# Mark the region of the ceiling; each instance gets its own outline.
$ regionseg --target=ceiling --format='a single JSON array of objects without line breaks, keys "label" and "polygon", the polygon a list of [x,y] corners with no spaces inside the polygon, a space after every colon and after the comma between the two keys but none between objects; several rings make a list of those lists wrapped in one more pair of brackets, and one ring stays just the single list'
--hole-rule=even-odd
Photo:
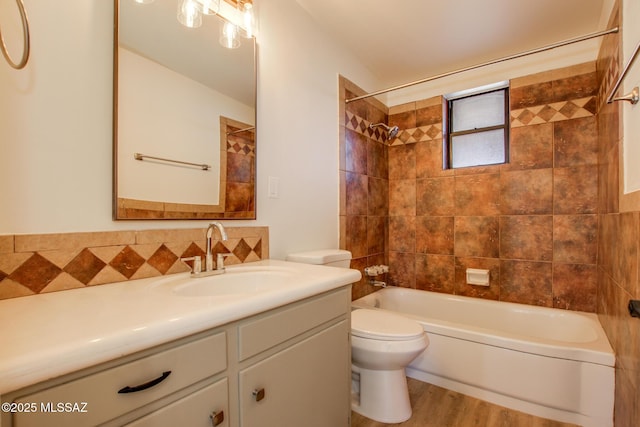
[{"label": "ceiling", "polygon": [[339,39],[380,81],[383,87],[389,87],[497,59],[605,29],[606,21],[611,7],[610,0],[348,0],[295,0],[328,32]]}]

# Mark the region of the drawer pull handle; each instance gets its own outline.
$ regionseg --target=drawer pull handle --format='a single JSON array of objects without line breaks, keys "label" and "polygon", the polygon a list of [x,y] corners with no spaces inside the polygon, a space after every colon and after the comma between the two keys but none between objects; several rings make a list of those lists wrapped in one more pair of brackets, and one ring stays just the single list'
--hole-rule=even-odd
[{"label": "drawer pull handle", "polygon": [[119,390],[118,393],[122,394],[125,393],[129,393],[138,392],[152,387],[158,384],[166,379],[171,373],[171,371],[164,371],[161,376],[155,379],[143,384],[136,386],[130,387],[132,386],[127,386]]},{"label": "drawer pull handle", "polygon": [[261,389],[257,389],[253,390],[252,394],[255,399],[256,402],[258,402],[264,399],[265,395],[265,391],[264,388],[259,388]]},{"label": "drawer pull handle", "polygon": [[221,425],[224,420],[224,413],[225,412],[222,411],[218,412],[213,412],[210,416],[210,418],[214,427],[217,426]]}]

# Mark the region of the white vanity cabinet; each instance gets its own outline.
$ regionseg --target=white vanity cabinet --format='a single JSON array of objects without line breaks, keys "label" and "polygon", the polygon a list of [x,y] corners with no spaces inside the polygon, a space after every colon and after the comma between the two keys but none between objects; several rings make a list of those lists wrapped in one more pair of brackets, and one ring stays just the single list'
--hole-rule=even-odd
[{"label": "white vanity cabinet", "polygon": [[[32,412],[2,413],[1,427],[35,427],[52,425],[77,426],[126,426],[138,427],[189,426],[256,427],[349,426],[350,404],[350,285],[261,313],[113,361],[3,395],[2,402],[11,402],[16,405],[35,405]],[[63,405],[78,403],[79,409]]]},{"label": "white vanity cabinet", "polygon": [[[239,365],[239,382],[240,427],[337,427],[349,425],[351,368],[350,361],[350,292],[345,290],[320,297],[239,325],[239,358],[245,361]],[[272,346],[278,350],[253,362],[252,356]],[[279,342],[294,337],[304,337],[283,349],[278,348]]]}]

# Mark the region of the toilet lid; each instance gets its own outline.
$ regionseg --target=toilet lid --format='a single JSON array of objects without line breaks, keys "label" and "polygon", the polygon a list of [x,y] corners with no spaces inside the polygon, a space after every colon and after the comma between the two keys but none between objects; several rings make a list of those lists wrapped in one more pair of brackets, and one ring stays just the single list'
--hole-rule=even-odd
[{"label": "toilet lid", "polygon": [[422,326],[417,322],[406,317],[385,311],[369,309],[357,309],[351,312],[351,329],[352,335],[364,338],[394,341],[403,340],[407,340],[419,337],[424,333]]}]

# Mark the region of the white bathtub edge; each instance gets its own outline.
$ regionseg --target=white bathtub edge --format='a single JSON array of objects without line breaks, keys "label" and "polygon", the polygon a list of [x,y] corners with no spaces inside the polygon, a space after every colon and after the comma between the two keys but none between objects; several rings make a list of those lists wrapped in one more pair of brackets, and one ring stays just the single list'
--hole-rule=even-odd
[{"label": "white bathtub edge", "polygon": [[[411,378],[450,390],[485,401],[508,408],[536,416],[562,422],[575,424],[585,427],[613,427],[613,420],[612,416],[595,417],[544,406],[507,396],[488,390],[459,382],[408,367],[406,370],[406,375]],[[607,408],[613,408],[613,399],[609,402],[601,402],[612,415],[612,411]],[[611,391],[610,395],[613,396],[613,384],[610,384]]]}]

